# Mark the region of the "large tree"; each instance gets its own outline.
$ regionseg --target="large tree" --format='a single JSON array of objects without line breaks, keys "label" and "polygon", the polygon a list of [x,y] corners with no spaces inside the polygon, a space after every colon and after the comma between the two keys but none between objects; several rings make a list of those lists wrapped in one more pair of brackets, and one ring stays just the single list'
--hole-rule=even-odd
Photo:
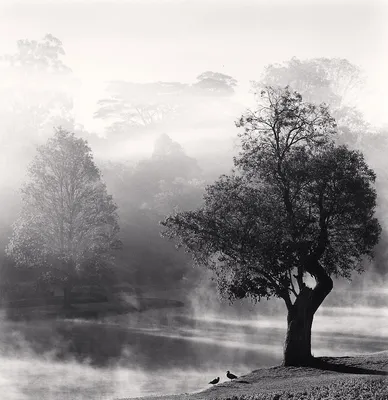
[{"label": "large tree", "polygon": [[15,262],[17,266],[41,269],[43,280],[61,285],[64,290],[64,307],[70,307],[70,295],[73,286],[80,282],[99,280],[112,265],[112,250],[120,247],[118,217],[116,212],[117,208],[111,196],[107,194],[106,187],[102,181],[99,169],[95,166],[91,151],[86,142],[73,134],[60,128],[46,144],[38,148],[36,156],[29,168],[29,181],[22,189],[22,199],[23,203],[20,218],[14,223],[13,233],[7,248],[7,253]]},{"label": "large tree", "polygon": [[[256,111],[249,111],[238,121],[238,126],[244,128],[240,136],[242,144],[240,155],[234,159],[236,170],[229,176],[223,175],[213,184],[207,187],[203,205],[194,211],[176,213],[163,220],[163,236],[173,238],[191,254],[197,264],[206,266],[214,271],[221,293],[231,300],[249,297],[257,300],[274,296],[284,300],[288,312],[287,319],[288,327],[284,350],[284,365],[309,365],[313,360],[311,349],[311,331],[314,315],[333,287],[332,275],[350,278],[353,270],[361,271],[366,257],[372,257],[372,249],[379,239],[380,227],[374,215],[376,196],[374,185],[375,175],[365,162],[361,153],[335,144],[333,138],[336,131],[336,124],[327,107],[304,102],[301,95],[289,89],[266,87],[261,93],[261,101]],[[312,278],[316,281],[312,288],[308,281]]]}]

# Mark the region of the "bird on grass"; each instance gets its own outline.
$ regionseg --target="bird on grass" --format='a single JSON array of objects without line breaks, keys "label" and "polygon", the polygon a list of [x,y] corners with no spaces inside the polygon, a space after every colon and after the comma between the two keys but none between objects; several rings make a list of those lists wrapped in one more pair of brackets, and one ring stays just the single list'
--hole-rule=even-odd
[{"label": "bird on grass", "polygon": [[227,375],[226,373],[227,378],[231,379],[229,380],[237,379],[237,376],[231,373],[229,372],[231,371],[227,371]]},{"label": "bird on grass", "polygon": [[213,384],[214,385],[218,383],[220,378],[218,377],[209,382],[209,384]]}]

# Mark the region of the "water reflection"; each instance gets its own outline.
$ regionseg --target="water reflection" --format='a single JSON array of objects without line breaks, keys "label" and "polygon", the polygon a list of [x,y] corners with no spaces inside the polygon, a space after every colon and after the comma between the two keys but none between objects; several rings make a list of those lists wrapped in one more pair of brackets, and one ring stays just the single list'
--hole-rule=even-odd
[{"label": "water reflection", "polygon": [[[121,397],[190,392],[205,389],[209,380],[217,376],[226,381],[225,372],[229,369],[240,375],[257,368],[280,363],[285,330],[285,316],[257,315],[253,318],[223,318],[219,316],[190,315],[184,310],[178,310],[159,310],[157,314],[147,313],[131,314],[98,321],[69,320],[65,321],[3,322],[1,336],[0,389],[2,393],[8,393],[7,399],[13,400],[50,399],[109,399]],[[366,307],[323,307],[316,315],[313,328],[313,351],[315,355],[340,355],[382,351],[388,348],[386,319],[388,308],[373,309]]]}]

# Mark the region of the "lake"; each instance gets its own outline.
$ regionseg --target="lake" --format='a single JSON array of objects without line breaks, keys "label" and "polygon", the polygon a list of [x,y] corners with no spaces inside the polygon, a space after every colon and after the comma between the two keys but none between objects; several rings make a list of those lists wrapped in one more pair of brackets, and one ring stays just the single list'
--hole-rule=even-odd
[{"label": "lake", "polygon": [[[262,312],[258,307],[249,313],[213,313],[182,308],[151,311],[107,318],[103,321],[70,320],[62,321],[22,321],[14,322],[3,320],[1,327],[0,344],[0,393],[7,393],[7,400],[65,399],[72,400],[96,400],[143,396],[154,394],[172,394],[199,391],[209,387],[208,382],[219,375],[224,382],[227,369],[240,376],[260,367],[275,365],[281,362],[286,323],[285,315]],[[381,300],[378,305],[362,304],[353,307],[346,303],[342,306],[328,305],[320,309],[314,320],[312,345],[314,355],[348,355],[388,350],[388,307],[381,306]],[[385,300],[386,293],[376,293],[372,294]]]}]

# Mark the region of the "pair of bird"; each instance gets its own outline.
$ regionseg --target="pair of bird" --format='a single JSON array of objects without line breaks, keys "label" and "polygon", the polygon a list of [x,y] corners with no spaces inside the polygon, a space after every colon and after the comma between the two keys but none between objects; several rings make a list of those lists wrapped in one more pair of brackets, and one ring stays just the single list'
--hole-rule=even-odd
[{"label": "pair of bird", "polygon": [[[227,375],[226,373],[227,378],[231,379],[229,380],[237,379],[237,376],[231,373],[229,372],[231,371],[227,371]],[[218,383],[220,379],[218,376],[217,378],[216,378],[209,382],[209,384],[213,384],[214,385]]]}]

